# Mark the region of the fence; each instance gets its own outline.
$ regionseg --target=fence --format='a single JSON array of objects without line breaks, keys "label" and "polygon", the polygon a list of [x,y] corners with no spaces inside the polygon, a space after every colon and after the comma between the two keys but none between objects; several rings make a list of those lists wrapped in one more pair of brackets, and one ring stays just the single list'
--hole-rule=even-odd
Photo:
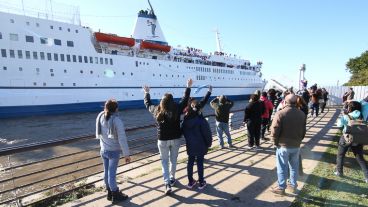
[{"label": "fence", "polygon": [[331,106],[338,105],[342,105],[342,98],[345,92],[346,92],[352,87],[355,93],[354,100],[361,100],[368,96],[368,86],[325,86],[327,87],[323,87],[328,91],[329,95],[329,99],[327,103],[327,105]]}]

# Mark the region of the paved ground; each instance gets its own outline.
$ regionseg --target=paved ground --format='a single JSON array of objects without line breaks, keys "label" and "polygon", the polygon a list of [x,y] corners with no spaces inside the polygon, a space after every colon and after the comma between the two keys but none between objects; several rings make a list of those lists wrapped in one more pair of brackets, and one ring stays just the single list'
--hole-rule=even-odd
[{"label": "paved ground", "polygon": [[[121,182],[120,187],[124,192],[130,196],[129,200],[125,201],[114,206],[125,206],[129,207],[140,206],[232,206],[289,206],[295,197],[289,193],[285,196],[278,196],[270,192],[270,187],[276,185],[276,172],[274,151],[270,142],[265,142],[261,145],[263,149],[259,151],[249,150],[245,150],[246,140],[236,142],[237,149],[232,150],[228,149],[211,151],[205,158],[205,178],[208,183],[207,187],[202,190],[195,189],[191,190],[186,189],[187,180],[186,175],[186,154],[183,148],[179,156],[179,163],[177,167],[177,177],[178,181],[171,196],[165,196],[163,193],[164,189],[162,175],[159,160],[159,156],[146,161],[147,165],[131,171],[118,178]],[[310,119],[307,135],[303,142],[302,155],[304,172],[307,174],[299,178],[299,189],[302,188],[307,177],[313,170],[324,151],[328,148],[333,136],[335,136],[337,129],[333,126],[340,111],[333,109],[329,109],[329,112],[318,118]],[[99,192],[64,205],[65,206],[112,206],[105,198],[105,192]],[[123,167],[127,169],[132,168],[129,164]],[[238,133],[239,136],[244,133]]]}]

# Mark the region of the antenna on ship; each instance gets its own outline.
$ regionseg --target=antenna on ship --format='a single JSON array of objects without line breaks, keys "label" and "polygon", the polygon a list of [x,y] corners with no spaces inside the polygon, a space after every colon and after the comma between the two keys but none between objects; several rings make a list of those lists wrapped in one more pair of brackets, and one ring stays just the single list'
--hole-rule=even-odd
[{"label": "antenna on ship", "polygon": [[216,27],[215,31],[216,35],[216,39],[217,47],[218,52],[223,52],[223,49],[221,43],[220,34],[218,29]]},{"label": "antenna on ship", "polygon": [[150,2],[150,0],[148,0],[149,5],[151,9],[153,15],[155,16],[155,14],[152,6]]}]

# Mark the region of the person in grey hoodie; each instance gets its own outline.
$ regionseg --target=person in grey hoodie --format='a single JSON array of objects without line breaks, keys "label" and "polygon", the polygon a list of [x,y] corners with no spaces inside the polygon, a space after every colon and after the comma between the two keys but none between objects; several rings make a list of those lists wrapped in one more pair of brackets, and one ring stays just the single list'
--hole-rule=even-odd
[{"label": "person in grey hoodie", "polygon": [[129,163],[131,161],[129,149],[125,132],[124,124],[121,120],[118,115],[118,101],[111,99],[106,101],[103,111],[98,114],[96,121],[96,136],[100,141],[101,151],[100,149],[100,154],[102,158],[104,167],[104,180],[108,194],[107,195],[107,200],[111,201],[114,203],[128,199],[128,195],[120,192],[116,182],[116,173],[121,152],[123,155],[126,163]]}]

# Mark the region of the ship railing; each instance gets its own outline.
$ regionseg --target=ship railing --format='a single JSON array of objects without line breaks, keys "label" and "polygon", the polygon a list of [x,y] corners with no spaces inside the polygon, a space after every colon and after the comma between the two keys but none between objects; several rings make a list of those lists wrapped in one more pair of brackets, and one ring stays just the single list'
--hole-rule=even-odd
[{"label": "ship railing", "polygon": [[[35,7],[35,5],[32,5],[32,1],[18,1],[0,0],[0,11],[15,14],[33,17],[37,18],[50,20],[79,25],[81,25],[80,14],[78,6],[74,6],[61,3],[57,3],[53,1],[45,1],[45,6],[43,7]],[[39,9],[44,8],[44,10]]]},{"label": "ship railing", "polygon": [[[89,188],[104,179],[97,175],[103,172],[102,162],[99,153],[99,142],[94,135],[81,136],[59,139],[0,149],[0,167],[1,172],[0,179],[0,205],[9,205],[12,203],[17,203],[21,205],[40,204],[44,205],[48,202],[67,195],[82,189]],[[143,166],[142,161],[152,157],[158,154],[155,124],[150,124],[145,126],[134,127],[126,129],[126,133],[130,139],[128,140],[132,155],[131,168],[118,173],[120,175]],[[231,134],[237,134],[243,132],[242,123],[242,115],[243,110],[234,110],[230,125],[232,129]],[[214,113],[205,117],[208,119],[212,129],[212,133],[215,134],[215,127]],[[184,139],[182,139],[182,145],[184,145]],[[185,152],[181,149],[181,153]]]}]

